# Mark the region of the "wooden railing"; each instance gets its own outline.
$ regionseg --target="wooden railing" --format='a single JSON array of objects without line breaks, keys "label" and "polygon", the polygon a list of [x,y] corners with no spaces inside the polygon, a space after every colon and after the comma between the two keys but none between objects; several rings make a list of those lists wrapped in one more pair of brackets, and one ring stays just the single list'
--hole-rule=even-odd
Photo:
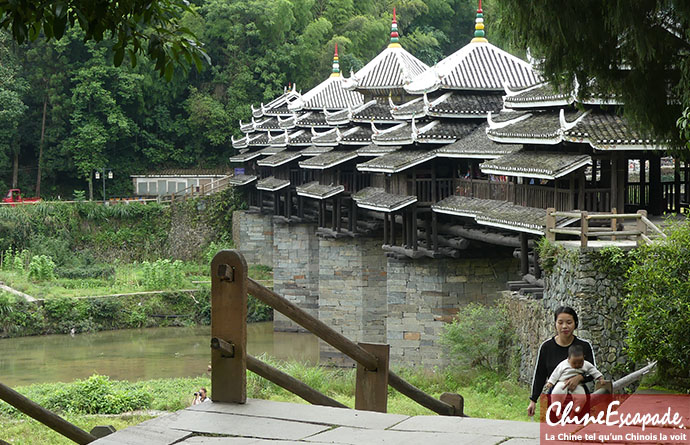
[{"label": "wooden railing", "polygon": [[20,411],[78,444],[87,444],[94,441],[98,438],[90,433],[85,431],[52,412],[44,408],[12,389],[0,383],[0,398]]},{"label": "wooden railing", "polygon": [[[592,214],[585,211],[575,211],[567,212],[557,211],[553,208],[548,208],[546,219],[546,238],[554,242],[557,234],[577,236],[581,242],[581,247],[587,247],[589,238],[607,237],[614,241],[624,238],[633,238],[639,245],[643,243],[651,243],[654,237],[666,238],[665,234],[647,218],[647,213],[644,209],[632,214],[617,214],[614,209],[613,213],[600,213]],[[557,217],[578,218],[580,222],[580,228],[556,228],[556,221]],[[635,228],[626,228],[618,231],[618,221],[627,219],[636,220]],[[590,220],[611,220],[610,227],[590,227]]]},{"label": "wooden railing", "polygon": [[212,285],[211,296],[212,398],[214,402],[246,403],[246,369],[254,372],[313,404],[341,407],[345,406],[275,368],[247,354],[247,294],[251,293],[255,297],[300,325],[357,362],[355,405],[356,409],[386,412],[387,404],[388,385],[439,415],[463,416],[463,399],[459,394],[444,393],[439,400],[425,393],[407,382],[389,369],[389,345],[353,342],[279,295],[248,277],[246,260],[242,254],[234,250],[225,250],[216,254],[211,264]]}]

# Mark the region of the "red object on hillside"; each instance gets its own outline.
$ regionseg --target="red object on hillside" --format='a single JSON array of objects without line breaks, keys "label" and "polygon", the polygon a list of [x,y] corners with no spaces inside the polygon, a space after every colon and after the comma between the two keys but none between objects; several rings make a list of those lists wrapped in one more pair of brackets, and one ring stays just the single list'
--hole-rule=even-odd
[{"label": "red object on hillside", "polygon": [[20,189],[10,189],[7,194],[3,199],[3,203],[12,203],[12,207],[16,203],[22,204],[27,203],[35,203],[41,201],[41,198],[36,197],[26,198],[22,197]]}]

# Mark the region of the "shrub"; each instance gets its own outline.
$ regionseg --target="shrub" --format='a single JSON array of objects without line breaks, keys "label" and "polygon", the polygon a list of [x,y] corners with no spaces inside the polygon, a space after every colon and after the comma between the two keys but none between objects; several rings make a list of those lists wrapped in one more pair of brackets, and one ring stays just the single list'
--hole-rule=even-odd
[{"label": "shrub", "polygon": [[65,385],[63,390],[54,391],[45,403],[48,409],[85,414],[117,414],[147,408],[151,405],[152,397],[148,392],[141,388],[116,389],[108,376],[94,375],[84,380],[78,380],[71,384]]},{"label": "shrub", "polygon": [[503,306],[487,306],[475,303],[470,303],[460,309],[454,321],[444,326],[441,339],[442,345],[448,349],[444,352],[450,360],[452,366],[463,368],[477,368],[505,374],[510,374],[514,369],[516,352],[513,329],[508,321],[506,310]]},{"label": "shrub", "polygon": [[229,249],[234,249],[234,242],[231,240],[222,239],[218,242],[212,241],[204,250],[203,256],[206,264],[210,264],[214,257],[219,251]]},{"label": "shrub", "polygon": [[92,264],[90,265],[84,265],[72,267],[58,267],[55,271],[55,275],[62,278],[73,279],[86,279],[90,278],[99,279],[113,279],[116,272],[115,267],[109,264]]},{"label": "shrub", "polygon": [[181,261],[177,260],[173,262],[169,259],[159,259],[152,263],[147,261],[142,262],[144,276],[142,283],[145,288],[150,289],[168,289],[181,287],[185,282],[185,277]]},{"label": "shrub", "polygon": [[32,257],[29,266],[28,277],[38,281],[47,280],[51,280],[55,278],[55,264],[51,258],[45,255],[36,255]]},{"label": "shrub", "polygon": [[668,231],[668,238],[640,248],[632,254],[633,263],[628,272],[627,293],[624,302],[630,314],[627,322],[628,338],[628,350],[633,360],[658,360],[660,372],[672,385],[674,381],[685,387],[690,386],[690,343],[687,336],[687,328],[690,324],[690,218],[683,222],[672,224]]}]

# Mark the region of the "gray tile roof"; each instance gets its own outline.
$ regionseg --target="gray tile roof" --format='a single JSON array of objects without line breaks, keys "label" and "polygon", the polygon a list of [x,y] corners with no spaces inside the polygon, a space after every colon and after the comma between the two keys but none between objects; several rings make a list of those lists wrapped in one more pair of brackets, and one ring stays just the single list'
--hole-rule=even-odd
[{"label": "gray tile roof", "polygon": [[359,125],[346,130],[342,131],[342,136],[339,143],[346,145],[369,145],[372,141],[372,136],[373,132],[370,125]]},{"label": "gray tile roof", "polygon": [[385,192],[384,188],[374,187],[367,187],[358,191],[352,195],[352,199],[356,201],[361,199],[365,199],[376,194]]},{"label": "gray tile roof", "polygon": [[444,59],[421,75],[416,78],[404,88],[410,93],[417,94],[438,89],[485,90],[501,91],[506,84],[513,87],[524,87],[541,81],[539,76],[528,63],[508,53],[489,43],[470,43]]},{"label": "gray tile roof", "polygon": [[574,153],[555,152],[537,151],[524,149],[492,160],[483,162],[480,166],[482,172],[489,174],[516,176],[550,179],[558,178],[566,175],[586,165],[591,165],[591,158],[589,155]]},{"label": "gray tile roof", "polygon": [[356,165],[359,171],[379,172],[390,173],[396,173],[430,160],[434,158],[435,154],[433,150],[405,149],[401,149],[375,158],[363,163]]},{"label": "gray tile roof", "polygon": [[432,205],[432,211],[442,213],[473,218],[480,224],[492,226],[520,232],[539,234],[543,235],[545,231],[546,210],[520,206],[504,201],[482,199],[453,195]]},{"label": "gray tile roof", "polygon": [[[489,122],[490,129],[486,132],[490,139],[498,142],[519,143],[556,144],[562,141],[562,137],[561,126],[559,114],[561,110],[538,111],[530,111],[528,115],[519,113],[501,112],[498,116],[505,115],[509,118],[520,114],[514,123],[510,123],[504,126],[493,128],[492,123],[500,122],[491,118]],[[565,112],[565,121],[572,122],[582,115],[582,111],[574,110],[569,110]]]},{"label": "gray tile roof", "polygon": [[548,82],[538,84],[518,89],[511,89],[505,97],[504,100],[506,108],[523,108],[526,106],[565,106],[571,104],[574,100],[572,92],[563,88],[558,89]]},{"label": "gray tile roof", "polygon": [[329,125],[326,121],[326,117],[322,111],[312,111],[307,113],[304,113],[298,117],[295,124],[299,127],[314,127],[318,128],[323,127],[328,127]]},{"label": "gray tile roof", "polygon": [[503,106],[503,98],[501,94],[484,94],[464,92],[453,92],[449,97],[437,104],[432,105],[429,110],[429,115],[443,117],[484,117],[490,112],[499,112]]},{"label": "gray tile roof", "polygon": [[258,151],[259,155],[264,156],[269,156],[274,155],[283,151],[287,149],[287,147],[283,146],[272,146],[264,148]]},{"label": "gray tile roof", "polygon": [[340,185],[323,185],[316,182],[312,182],[298,187],[296,189],[298,195],[316,199],[326,199],[338,195],[344,191],[344,186]]},{"label": "gray tile roof", "polygon": [[275,117],[270,117],[265,119],[260,122],[258,122],[254,125],[254,129],[260,131],[275,130],[279,130],[281,129],[278,123],[278,119]]},{"label": "gray tile roof", "polygon": [[357,152],[359,156],[378,156],[395,151],[401,148],[401,146],[383,146],[375,144],[370,144],[365,147],[358,149]]},{"label": "gray tile roof", "polygon": [[262,104],[258,107],[252,106],[252,112],[254,118],[259,118],[263,117],[266,112],[270,112],[273,110],[278,110],[273,114],[282,114],[278,109],[285,106],[299,97],[301,95],[296,91],[296,87],[297,86],[293,85],[292,89],[285,88],[283,94],[266,104]]},{"label": "gray tile roof", "polygon": [[379,123],[383,123],[400,122],[392,116],[390,107],[388,104],[378,103],[374,101],[370,101],[361,108],[354,111],[351,120],[355,122],[359,122],[368,123],[372,122]]},{"label": "gray tile roof", "polygon": [[358,207],[387,213],[394,212],[417,202],[417,196],[409,196],[392,194],[384,192],[378,192],[361,197],[355,200]]},{"label": "gray tile roof", "polygon": [[347,90],[343,88],[344,80],[340,75],[328,78],[320,84],[313,88],[296,100],[292,102],[290,108],[296,110],[321,110],[325,109],[334,110],[338,110],[357,106],[363,103],[363,95],[355,91]]},{"label": "gray tile roof", "polygon": [[515,144],[501,144],[494,142],[487,138],[486,133],[487,124],[483,123],[476,126],[475,129],[466,136],[450,144],[444,145],[435,150],[437,157],[493,159],[513,152],[518,150],[523,146]]},{"label": "gray tile roof", "polygon": [[344,125],[350,122],[351,119],[352,109],[346,109],[338,111],[332,113],[328,112],[325,115],[326,122],[330,125]]},{"label": "gray tile roof", "polygon": [[258,165],[264,167],[277,167],[298,159],[301,158],[302,154],[301,151],[289,150],[285,150],[278,153],[267,157],[262,159],[257,162]]},{"label": "gray tile roof", "polygon": [[288,180],[278,179],[272,176],[260,180],[257,182],[256,187],[259,190],[270,191],[274,192],[286,187],[290,185],[290,181]]},{"label": "gray tile roof", "polygon": [[229,183],[233,186],[243,186],[248,184],[256,180],[258,176],[252,175],[234,175],[228,179]]},{"label": "gray tile roof", "polygon": [[419,133],[416,138],[418,143],[451,143],[466,136],[476,128],[477,124],[475,121],[467,120],[452,120],[439,120],[437,125],[430,126],[426,130],[418,124]]},{"label": "gray tile roof", "polygon": [[261,132],[264,133],[255,138],[249,140],[248,145],[248,146],[252,147],[257,146],[264,146],[268,145],[268,133],[266,132]]},{"label": "gray tile roof", "polygon": [[322,145],[330,145],[335,146],[339,143],[340,134],[338,129],[335,128],[330,130],[322,132],[313,132],[312,141],[313,144]]},{"label": "gray tile roof", "polygon": [[302,151],[303,156],[316,156],[330,151],[334,149],[334,147],[330,146],[317,146],[313,145],[308,147],[303,150]]},{"label": "gray tile roof", "polygon": [[[371,140],[376,144],[387,145],[406,145],[414,143],[415,137],[413,134],[412,125],[408,121],[394,126],[388,129],[375,133],[371,136]],[[417,122],[417,125],[425,125],[429,123],[427,119],[423,121]]]},{"label": "gray tile roof", "polygon": [[331,168],[348,161],[357,158],[357,150],[351,149],[337,149],[326,153],[321,154],[299,162],[299,166],[302,168],[313,169],[319,169],[321,170]]},{"label": "gray tile roof", "polygon": [[613,112],[595,111],[586,116],[572,128],[564,131],[564,137],[567,141],[588,143],[597,150],[628,150],[632,149],[663,150],[667,148],[665,144],[661,144],[647,135],[641,133],[628,123],[625,117],[617,115]]},{"label": "gray tile roof", "polygon": [[389,47],[385,49],[356,73],[349,78],[344,80],[346,89],[376,90],[383,91],[400,89],[421,73],[428,69],[428,66],[402,48]]},{"label": "gray tile roof", "polygon": [[229,158],[230,162],[236,162],[243,163],[258,157],[261,156],[260,150],[255,149],[253,150],[248,150],[241,153],[235,155]]}]

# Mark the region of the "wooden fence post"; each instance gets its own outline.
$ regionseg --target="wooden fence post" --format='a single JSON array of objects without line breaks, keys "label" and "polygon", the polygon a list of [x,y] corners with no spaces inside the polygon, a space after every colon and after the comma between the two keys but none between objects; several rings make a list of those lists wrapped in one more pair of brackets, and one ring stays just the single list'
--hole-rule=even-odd
[{"label": "wooden fence post", "polygon": [[[611,221],[611,231],[615,233],[617,230],[617,220],[616,218],[612,218]],[[617,208],[615,207],[613,208],[612,209],[612,214],[617,214]],[[616,236],[614,235],[611,238],[612,242],[616,240]]]},{"label": "wooden fence post", "polygon": [[557,235],[549,229],[555,228],[555,217],[551,214],[555,212],[555,208],[547,208],[546,215],[546,231],[545,235],[548,241],[555,241]]},{"label": "wooden fence post", "polygon": [[636,219],[636,228],[639,233],[636,238],[637,246],[642,245],[645,241],[643,235],[646,236],[647,230],[647,226],[642,219],[647,217],[647,210],[638,210],[636,214],[642,215]]},{"label": "wooden fence post", "polygon": [[246,377],[247,353],[246,348],[247,326],[247,265],[244,256],[236,250],[224,250],[217,253],[211,263],[212,286],[211,291],[211,320],[212,352],[212,401],[220,402],[246,403]]},{"label": "wooden fence post", "polygon": [[362,364],[357,363],[356,380],[355,409],[382,412],[387,412],[388,377],[388,370],[390,346],[386,344],[359,343],[360,347],[374,355],[378,360],[378,368],[374,371],[367,370]]},{"label": "wooden fence post", "polygon": [[588,217],[588,212],[583,211],[581,215],[581,247],[586,249],[588,242],[589,230],[588,226],[589,222]]}]

